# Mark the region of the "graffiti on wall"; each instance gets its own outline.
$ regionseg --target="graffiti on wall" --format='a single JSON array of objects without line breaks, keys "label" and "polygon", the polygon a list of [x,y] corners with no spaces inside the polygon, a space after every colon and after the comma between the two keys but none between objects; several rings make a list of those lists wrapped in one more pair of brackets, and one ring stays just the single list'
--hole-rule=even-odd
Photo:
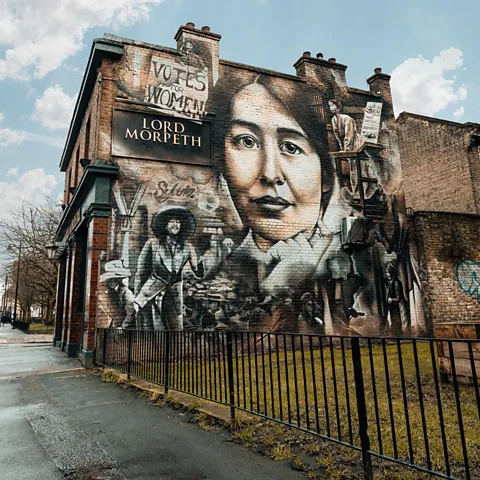
[{"label": "graffiti on wall", "polygon": [[[189,51],[184,51],[190,73],[182,74],[186,65],[179,60],[177,66],[154,58],[146,87],[146,102],[161,102],[161,95],[177,98],[179,83],[186,98],[194,91],[201,95],[196,112],[210,111],[216,116],[212,128],[214,153],[212,166],[140,160],[132,155],[120,155],[116,158],[121,174],[114,190],[114,223],[108,257],[102,266],[101,304],[104,312],[115,312],[104,319],[112,327],[150,329],[240,329],[310,333],[369,334],[382,332],[399,333],[423,329],[424,325],[417,304],[422,299],[420,274],[408,253],[406,216],[398,169],[389,153],[396,148],[379,128],[383,104],[369,101],[361,114],[349,114],[348,98],[339,100],[297,82],[284,87],[288,80],[247,70],[225,69],[212,89],[207,88],[208,69]],[[338,145],[336,151],[329,151],[332,144]]]},{"label": "graffiti on wall", "polygon": [[462,261],[457,264],[456,271],[456,276],[458,284],[462,291],[463,291],[471,296],[480,300],[480,263],[472,260],[467,259]]}]

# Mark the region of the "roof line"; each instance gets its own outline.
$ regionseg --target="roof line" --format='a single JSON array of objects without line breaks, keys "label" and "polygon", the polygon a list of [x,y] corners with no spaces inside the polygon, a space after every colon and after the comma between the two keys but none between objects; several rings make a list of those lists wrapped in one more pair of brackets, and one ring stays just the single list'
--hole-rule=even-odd
[{"label": "roof line", "polygon": [[409,117],[418,118],[427,121],[431,121],[439,123],[447,124],[459,127],[476,127],[476,128],[480,127],[480,123],[468,122],[462,123],[444,119],[414,113],[403,111],[398,116],[396,120],[397,123],[404,120]]},{"label": "roof line", "polygon": [[84,115],[87,108],[97,75],[97,70],[103,58],[109,55],[120,57],[123,55],[123,48],[122,43],[114,40],[103,38],[96,38],[93,43],[86,69],[81,85],[80,92],[77,98],[74,111],[70,125],[60,163],[60,170],[65,171],[72,153],[79,132],[82,124]]}]

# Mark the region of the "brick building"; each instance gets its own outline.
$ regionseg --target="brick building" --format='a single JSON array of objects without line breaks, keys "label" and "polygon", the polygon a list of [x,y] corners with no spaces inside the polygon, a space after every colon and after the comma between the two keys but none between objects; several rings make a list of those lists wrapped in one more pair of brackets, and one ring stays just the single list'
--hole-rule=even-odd
[{"label": "brick building", "polygon": [[402,167],[404,178],[404,190],[407,205],[415,210],[449,212],[480,215],[480,123],[460,123],[404,112],[397,118],[397,126],[402,157]]},{"label": "brick building", "polygon": [[[407,207],[411,209],[410,221],[411,239],[410,244],[422,278],[422,290],[424,298],[424,309],[428,324],[432,326],[441,324],[439,335],[450,337],[460,335],[462,323],[480,322],[480,123],[460,123],[404,112],[396,119],[404,180],[403,185]],[[447,328],[447,324],[456,325],[456,329]]]},{"label": "brick building", "polygon": [[94,357],[96,327],[151,329],[224,328],[269,331],[362,334],[395,333],[422,333],[429,330],[424,314],[421,276],[411,259],[397,135],[388,76],[377,67],[364,90],[347,86],[345,65],[306,51],[294,65],[295,76],[220,59],[219,50],[221,36],[188,23],[177,31],[175,49],[107,35],[94,42],[60,164],[66,175],[64,212],[55,241],[62,246],[59,267],[55,343],[88,365]]}]

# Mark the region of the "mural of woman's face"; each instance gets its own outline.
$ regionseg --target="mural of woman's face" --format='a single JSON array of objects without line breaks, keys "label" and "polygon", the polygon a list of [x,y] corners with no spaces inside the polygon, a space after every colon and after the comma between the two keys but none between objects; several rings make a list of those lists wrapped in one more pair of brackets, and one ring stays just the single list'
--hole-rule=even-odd
[{"label": "mural of woman's face", "polygon": [[252,83],[238,92],[233,100],[231,121],[229,130],[225,140],[225,172],[233,200],[244,225],[263,238],[272,241],[285,240],[303,232],[308,236],[312,234],[319,218],[321,197],[321,166],[320,159],[304,131],[282,103],[278,100],[261,84]]}]

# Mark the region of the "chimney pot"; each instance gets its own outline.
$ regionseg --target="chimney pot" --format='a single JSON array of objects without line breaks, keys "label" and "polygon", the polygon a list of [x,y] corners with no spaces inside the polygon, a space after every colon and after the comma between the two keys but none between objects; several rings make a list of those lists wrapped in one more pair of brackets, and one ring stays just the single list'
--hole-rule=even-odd
[{"label": "chimney pot", "polygon": [[186,26],[188,27],[195,28],[195,24],[192,22],[187,22]]},{"label": "chimney pot", "polygon": [[203,26],[201,29],[201,30],[206,32],[210,32],[210,27],[208,26]]},{"label": "chimney pot", "polygon": [[382,68],[378,67],[374,69],[374,73],[377,74],[383,73],[382,72]]},{"label": "chimney pot", "polygon": [[311,53],[310,51],[306,51],[303,53],[303,57],[311,57]]},{"label": "chimney pot", "polygon": [[329,62],[336,63],[336,58],[332,57],[328,59]]},{"label": "chimney pot", "polygon": [[316,58],[319,59],[323,59],[323,53],[319,53],[321,52],[317,53]]}]

